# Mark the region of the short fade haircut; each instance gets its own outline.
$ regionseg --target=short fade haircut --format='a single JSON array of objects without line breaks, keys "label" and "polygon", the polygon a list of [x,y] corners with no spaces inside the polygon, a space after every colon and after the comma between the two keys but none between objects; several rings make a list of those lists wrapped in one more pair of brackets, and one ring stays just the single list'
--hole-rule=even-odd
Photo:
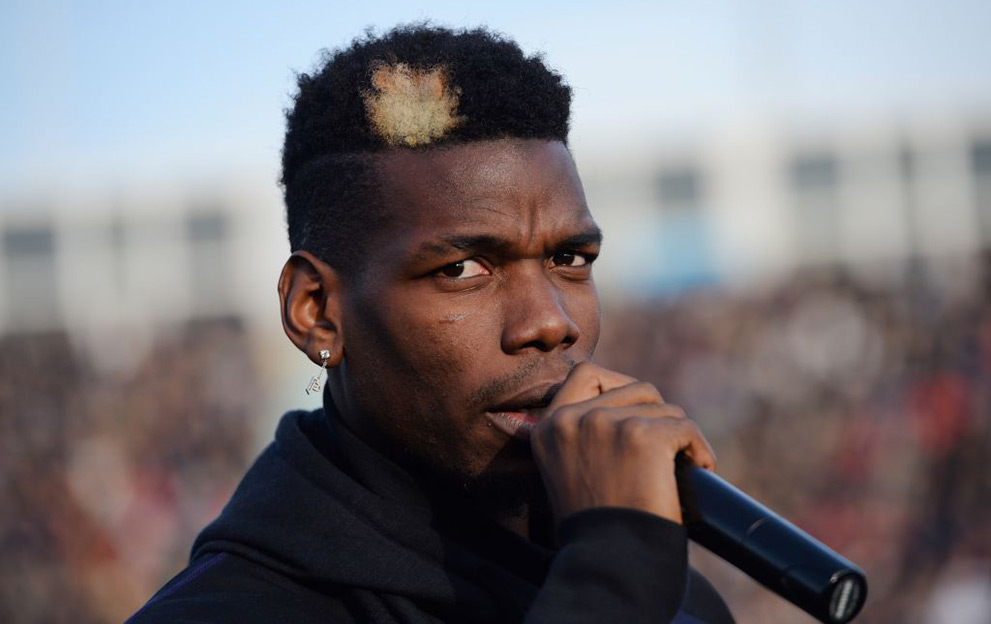
[{"label": "short fade haircut", "polygon": [[363,252],[370,237],[386,219],[376,179],[376,154],[391,150],[426,150],[469,142],[510,138],[556,140],[567,144],[571,91],[560,75],[547,67],[540,56],[526,56],[516,43],[486,29],[456,31],[426,24],[400,26],[379,37],[368,32],[343,49],[324,52],[316,72],[298,77],[298,92],[287,114],[287,128],[282,155],[282,176],[291,251],[307,250],[349,278],[361,268]]}]

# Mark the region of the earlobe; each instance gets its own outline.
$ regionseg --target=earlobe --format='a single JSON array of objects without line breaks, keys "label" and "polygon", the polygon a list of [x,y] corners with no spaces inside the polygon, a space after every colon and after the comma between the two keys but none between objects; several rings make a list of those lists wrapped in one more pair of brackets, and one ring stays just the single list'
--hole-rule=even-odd
[{"label": "earlobe", "polygon": [[280,298],[283,327],[290,340],[316,364],[322,364],[321,351],[330,351],[326,366],[331,367],[339,365],[343,358],[344,346],[342,331],[342,280],[335,269],[307,251],[295,251],[284,265],[279,281],[278,289]]}]

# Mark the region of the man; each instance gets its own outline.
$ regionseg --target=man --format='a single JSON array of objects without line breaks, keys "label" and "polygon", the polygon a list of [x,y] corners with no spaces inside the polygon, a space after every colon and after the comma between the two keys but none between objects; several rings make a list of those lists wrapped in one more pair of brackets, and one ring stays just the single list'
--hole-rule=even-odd
[{"label": "man", "polygon": [[456,32],[416,25],[360,40],[330,56],[316,74],[301,76],[282,155],[291,253],[279,283],[284,328],[292,342],[328,373],[323,410],[286,414],[272,444],[254,464],[225,510],[197,539],[190,564],[131,619],[135,622],[732,622],[724,603],[702,577],[689,570],[673,467],[678,452],[711,469],[712,450],[679,408],[665,403],[655,387],[590,363],[599,332],[599,305],[590,270],[602,242],[566,145],[571,90],[537,58],[525,57],[515,44],[485,31]]}]

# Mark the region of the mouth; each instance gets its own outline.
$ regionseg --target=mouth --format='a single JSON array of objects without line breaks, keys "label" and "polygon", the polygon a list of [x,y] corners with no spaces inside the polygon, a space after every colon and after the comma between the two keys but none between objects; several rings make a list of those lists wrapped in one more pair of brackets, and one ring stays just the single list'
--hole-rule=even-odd
[{"label": "mouth", "polygon": [[550,403],[561,383],[541,386],[521,393],[517,396],[491,408],[485,412],[485,416],[493,426],[509,436],[520,439],[528,440],[533,430],[545,415],[545,409]]},{"label": "mouth", "polygon": [[486,412],[485,414],[493,426],[509,436],[521,439],[529,439],[532,432],[541,419],[541,416],[528,410],[517,410],[513,411],[504,411]]}]

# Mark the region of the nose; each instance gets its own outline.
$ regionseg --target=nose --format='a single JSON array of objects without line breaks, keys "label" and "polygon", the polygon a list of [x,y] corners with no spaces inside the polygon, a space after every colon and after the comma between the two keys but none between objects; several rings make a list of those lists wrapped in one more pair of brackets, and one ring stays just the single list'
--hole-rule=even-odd
[{"label": "nose", "polygon": [[565,295],[549,276],[539,268],[518,278],[508,290],[504,303],[504,324],[502,336],[502,350],[510,355],[532,347],[546,353],[561,347],[567,348],[578,340],[580,333],[579,327],[568,313],[565,303]]}]

